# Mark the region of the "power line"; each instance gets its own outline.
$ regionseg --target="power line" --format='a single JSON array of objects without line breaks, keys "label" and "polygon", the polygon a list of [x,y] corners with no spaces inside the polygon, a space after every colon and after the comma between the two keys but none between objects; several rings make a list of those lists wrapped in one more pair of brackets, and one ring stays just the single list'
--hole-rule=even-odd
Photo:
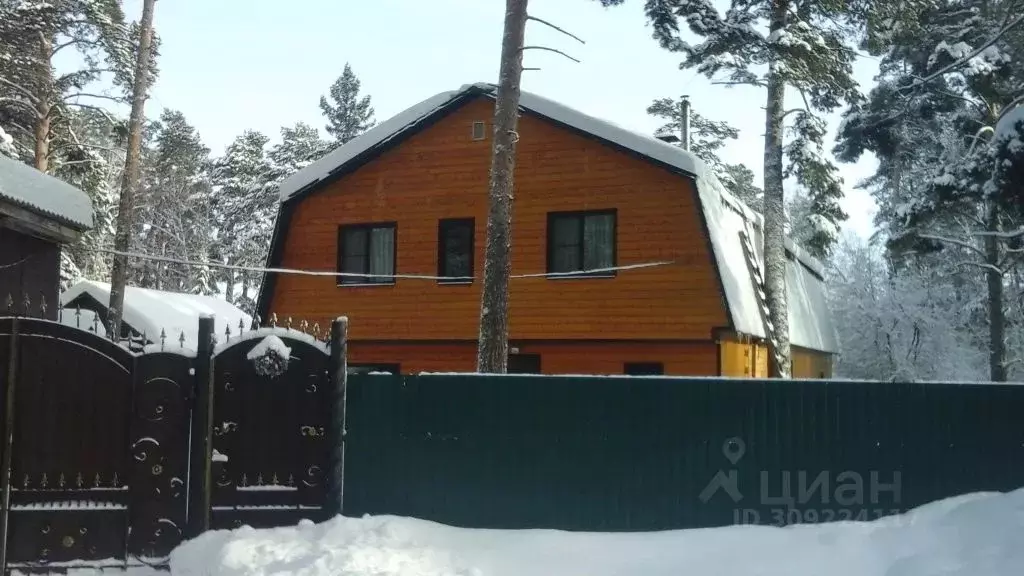
[{"label": "power line", "polygon": [[[96,252],[152,261],[171,263],[195,267],[205,267],[247,272],[324,277],[345,277],[367,279],[406,279],[459,282],[468,282],[477,279],[472,276],[444,276],[409,274],[366,274],[318,270],[307,270],[287,268],[270,268],[206,262],[104,248],[85,249],[86,252]],[[568,277],[592,274],[599,274],[672,265],[675,261],[657,261],[636,264],[566,272],[539,273],[513,275],[509,278],[535,278]]]}]

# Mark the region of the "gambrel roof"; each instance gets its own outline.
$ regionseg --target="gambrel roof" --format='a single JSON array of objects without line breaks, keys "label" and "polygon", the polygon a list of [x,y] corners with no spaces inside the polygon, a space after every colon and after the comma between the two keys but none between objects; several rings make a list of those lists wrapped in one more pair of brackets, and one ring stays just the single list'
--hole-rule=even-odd
[{"label": "gambrel roof", "polygon": [[[676,146],[589,115],[538,95],[523,91],[520,102],[520,109],[681,174],[694,180],[733,329],[737,332],[760,338],[766,338],[758,292],[744,254],[741,233],[760,238],[761,216],[726,191],[717,178],[697,156]],[[495,85],[478,83],[434,95],[383,122],[286,179],[280,187],[281,200],[285,207],[364,163],[401,139],[468,101],[480,97],[495,98]],[[839,343],[827,302],[821,263],[787,239],[790,339],[794,346],[838,354]],[[275,248],[281,239],[282,225],[280,217],[274,240]]]}]

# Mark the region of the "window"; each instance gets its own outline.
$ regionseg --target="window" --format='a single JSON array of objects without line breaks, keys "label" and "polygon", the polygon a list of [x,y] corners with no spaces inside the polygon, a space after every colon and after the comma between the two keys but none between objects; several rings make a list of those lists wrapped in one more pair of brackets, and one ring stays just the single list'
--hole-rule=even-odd
[{"label": "window", "polygon": [[394,375],[401,375],[400,364],[383,364],[361,363],[351,363],[347,365],[347,374],[354,374],[386,373]]},{"label": "window", "polygon": [[472,282],[474,258],[474,218],[464,219],[443,219],[439,221],[438,232],[438,276],[451,278],[456,276],[461,280],[439,280],[440,283],[467,283]]},{"label": "window", "polygon": [[512,374],[541,374],[541,356],[536,354],[511,354],[508,356],[507,369],[507,373]]},{"label": "window", "polygon": [[[548,250],[547,269],[548,273],[566,273],[583,271],[580,275],[595,276],[614,276],[614,271],[604,270],[615,266],[616,256],[616,211],[561,213],[549,213],[548,226]],[[603,270],[597,273],[585,271]]]},{"label": "window", "polygon": [[381,224],[349,225],[339,227],[338,248],[338,272],[352,274],[364,274],[368,276],[341,276],[338,280],[338,285],[381,284],[392,284],[396,281],[392,276],[395,272],[395,223],[383,223]]},{"label": "window", "polygon": [[656,362],[637,362],[635,363],[625,363],[624,368],[624,374],[636,376],[655,375],[664,375],[664,368],[662,363]]},{"label": "window", "polygon": [[486,139],[486,123],[481,121],[477,121],[472,123],[472,140],[477,141]]}]

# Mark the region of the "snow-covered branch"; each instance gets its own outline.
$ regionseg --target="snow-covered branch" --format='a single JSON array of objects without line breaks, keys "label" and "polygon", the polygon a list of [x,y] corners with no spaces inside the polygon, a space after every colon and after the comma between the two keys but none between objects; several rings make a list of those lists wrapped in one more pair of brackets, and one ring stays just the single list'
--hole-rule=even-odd
[{"label": "snow-covered branch", "polygon": [[908,91],[917,88],[967,64],[972,59],[980,54],[993,45],[1009,31],[1024,22],[1024,14],[1005,26],[992,37],[980,46],[959,59],[943,67],[939,70],[916,82],[900,89],[902,91]]},{"label": "snow-covered branch", "polygon": [[947,244],[955,245],[969,250],[978,255],[984,256],[984,251],[977,246],[962,240],[936,235],[920,233],[917,236],[924,239],[928,239]]}]

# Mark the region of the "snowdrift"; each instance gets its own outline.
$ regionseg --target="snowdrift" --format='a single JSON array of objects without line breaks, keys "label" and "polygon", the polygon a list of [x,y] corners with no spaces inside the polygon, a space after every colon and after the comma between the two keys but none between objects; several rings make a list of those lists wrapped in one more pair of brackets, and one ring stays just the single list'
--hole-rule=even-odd
[{"label": "snowdrift", "polygon": [[181,546],[170,557],[174,576],[231,576],[254,575],[341,576],[822,576],[1016,576],[1024,574],[1024,493],[1023,489],[1010,493],[980,493],[939,501],[902,515],[869,522],[846,522],[781,528],[746,526],[650,533],[575,533],[545,530],[510,531],[461,529],[420,520],[395,517],[338,518],[319,525],[304,523],[295,527],[263,530],[248,528],[211,532]]}]

